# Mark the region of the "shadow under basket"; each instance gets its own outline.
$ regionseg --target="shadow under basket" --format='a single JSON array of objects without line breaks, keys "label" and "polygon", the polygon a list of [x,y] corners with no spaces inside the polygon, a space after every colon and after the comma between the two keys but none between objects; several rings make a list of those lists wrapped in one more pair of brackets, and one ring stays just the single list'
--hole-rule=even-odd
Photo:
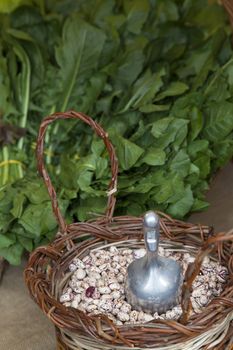
[{"label": "shadow under basket", "polygon": [[[160,233],[161,245],[177,251],[190,253],[196,257],[194,262],[190,263],[186,272],[182,289],[182,315],[178,321],[157,319],[143,324],[117,326],[104,314],[89,316],[80,310],[64,306],[59,300],[63,290],[72,274],[69,270],[69,265],[75,257],[82,258],[94,249],[104,249],[112,245],[119,247],[138,247],[143,246],[142,217],[132,217],[128,216],[114,217],[115,195],[117,187],[117,179],[118,165],[115,151],[104,130],[89,117],[83,114],[71,111],[64,113],[57,113],[45,118],[40,127],[37,143],[37,156],[39,172],[42,176],[47,187],[52,203],[53,210],[60,228],[55,240],[49,245],[37,248],[31,255],[25,271],[25,280],[30,293],[34,300],[53,323],[56,329],[57,349],[62,350],[108,350],[113,349],[126,350],[134,348],[138,350],[146,349],[161,350],[232,349],[233,337],[233,230],[226,233],[214,234],[212,228],[175,220],[165,214],[158,212],[160,216]],[[95,130],[98,136],[102,138],[109,154],[110,158],[112,176],[108,190],[108,202],[105,216],[82,223],[74,223],[67,225],[59,208],[56,194],[44,165],[43,158],[44,139],[46,128],[56,119],[81,119]],[[190,297],[192,290],[192,283],[200,271],[201,263],[207,254],[228,268],[229,274],[227,281],[220,296],[216,297],[205,307],[201,313],[191,315],[191,306]]]}]

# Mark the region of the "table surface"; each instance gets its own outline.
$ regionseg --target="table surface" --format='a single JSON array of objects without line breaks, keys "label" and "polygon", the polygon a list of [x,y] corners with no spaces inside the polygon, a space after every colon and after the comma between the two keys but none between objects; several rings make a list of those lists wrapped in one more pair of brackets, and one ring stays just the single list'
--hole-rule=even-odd
[{"label": "table surface", "polygon": [[[2,283],[0,287],[0,350],[56,350],[54,330],[52,325],[37,306],[30,298],[23,281],[23,269],[25,265],[25,260],[20,267],[8,267],[3,277]],[[227,230],[233,227],[233,217],[232,213],[233,207],[233,164],[230,163],[217,175],[212,184],[210,190],[207,194],[207,200],[212,204],[206,212],[192,215],[189,220],[192,222],[214,225],[216,231]]]}]

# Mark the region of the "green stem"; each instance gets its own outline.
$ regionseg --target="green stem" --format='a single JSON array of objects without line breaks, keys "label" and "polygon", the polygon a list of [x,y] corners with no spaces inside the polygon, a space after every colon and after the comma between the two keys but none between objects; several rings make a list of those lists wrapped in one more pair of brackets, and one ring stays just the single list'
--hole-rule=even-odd
[{"label": "green stem", "polygon": [[23,178],[23,170],[22,165],[18,164],[17,166],[19,177],[19,178]]},{"label": "green stem", "polygon": [[[48,151],[46,155],[46,162],[47,164],[51,164],[52,152],[52,144],[50,144],[48,148]],[[48,145],[50,138],[50,131],[49,129],[45,136],[45,141]],[[56,110],[56,106],[54,105],[53,105],[50,110],[49,114],[53,114]],[[52,134],[55,135],[57,131],[58,127],[58,124],[56,124],[53,130]]]},{"label": "green stem", "polygon": [[[25,65],[25,74],[22,74],[22,79],[25,79],[23,83],[23,99],[22,104],[23,102],[22,109],[22,117],[20,121],[20,127],[25,128],[27,123],[27,119],[29,106],[30,90],[30,82],[31,70],[30,63],[27,56],[27,68]],[[24,139],[25,138],[20,138],[20,139],[18,142],[18,149],[21,150],[23,149]]]},{"label": "green stem", "polygon": [[2,184],[4,185],[8,182],[9,176],[9,164],[7,162],[9,159],[9,153],[8,148],[9,147],[5,146],[3,148],[3,161],[7,163],[3,166],[3,171]]},{"label": "green stem", "polygon": [[[14,49],[14,50],[16,54],[20,60],[22,64],[22,69],[21,82],[20,80],[21,86],[21,97],[20,95],[21,106],[22,116],[20,120],[19,125],[20,127],[25,128],[27,123],[28,111],[29,108],[30,90],[31,66],[30,63],[28,56],[25,51],[21,46],[15,44]],[[18,150],[21,151],[23,148],[24,142],[24,138],[20,138],[17,145]],[[18,169],[19,177],[22,178],[23,176],[23,170],[21,165],[18,165]]]}]

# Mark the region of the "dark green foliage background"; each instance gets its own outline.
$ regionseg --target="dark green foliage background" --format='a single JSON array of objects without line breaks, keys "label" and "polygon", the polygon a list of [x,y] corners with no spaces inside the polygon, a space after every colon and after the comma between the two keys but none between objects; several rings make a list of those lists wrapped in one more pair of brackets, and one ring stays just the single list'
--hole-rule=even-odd
[{"label": "dark green foliage background", "polygon": [[[25,138],[15,142],[9,127],[0,136],[2,147],[0,170],[1,174],[0,205],[0,254],[13,264],[19,264],[24,249],[30,251],[35,247],[51,240],[56,230],[56,224],[46,190],[36,175],[34,151],[37,132],[42,118],[52,112],[72,109],[89,114],[107,130],[116,149],[120,166],[116,213],[138,215],[149,208],[162,210],[178,218],[182,218],[192,211],[202,210],[208,206],[203,197],[212,175],[233,156],[233,60],[231,44],[231,29],[224,9],[215,3],[211,5],[202,0],[107,0],[51,1],[37,1],[32,6],[21,6],[9,15],[0,15],[1,28],[0,51],[0,106],[1,124],[25,127],[27,131]],[[59,123],[50,129],[47,138],[45,160],[59,194],[60,204],[68,222],[88,219],[93,213],[102,214],[106,205],[106,191],[110,175],[107,153],[101,141],[84,125],[78,122],[70,121]]]}]

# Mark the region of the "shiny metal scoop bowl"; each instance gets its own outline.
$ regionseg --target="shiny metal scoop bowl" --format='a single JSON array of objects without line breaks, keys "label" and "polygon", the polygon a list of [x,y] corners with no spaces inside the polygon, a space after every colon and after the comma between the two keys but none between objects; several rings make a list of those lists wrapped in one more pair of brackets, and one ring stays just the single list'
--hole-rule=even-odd
[{"label": "shiny metal scoop bowl", "polygon": [[175,260],[167,258],[161,257],[158,254],[159,236],[159,216],[151,210],[144,215],[143,227],[145,243],[147,250],[147,252],[145,256],[132,262],[128,267],[125,285],[125,292],[128,303],[131,304],[134,309],[150,313],[163,313],[170,309],[179,303],[182,281],[182,274],[181,267]]}]

